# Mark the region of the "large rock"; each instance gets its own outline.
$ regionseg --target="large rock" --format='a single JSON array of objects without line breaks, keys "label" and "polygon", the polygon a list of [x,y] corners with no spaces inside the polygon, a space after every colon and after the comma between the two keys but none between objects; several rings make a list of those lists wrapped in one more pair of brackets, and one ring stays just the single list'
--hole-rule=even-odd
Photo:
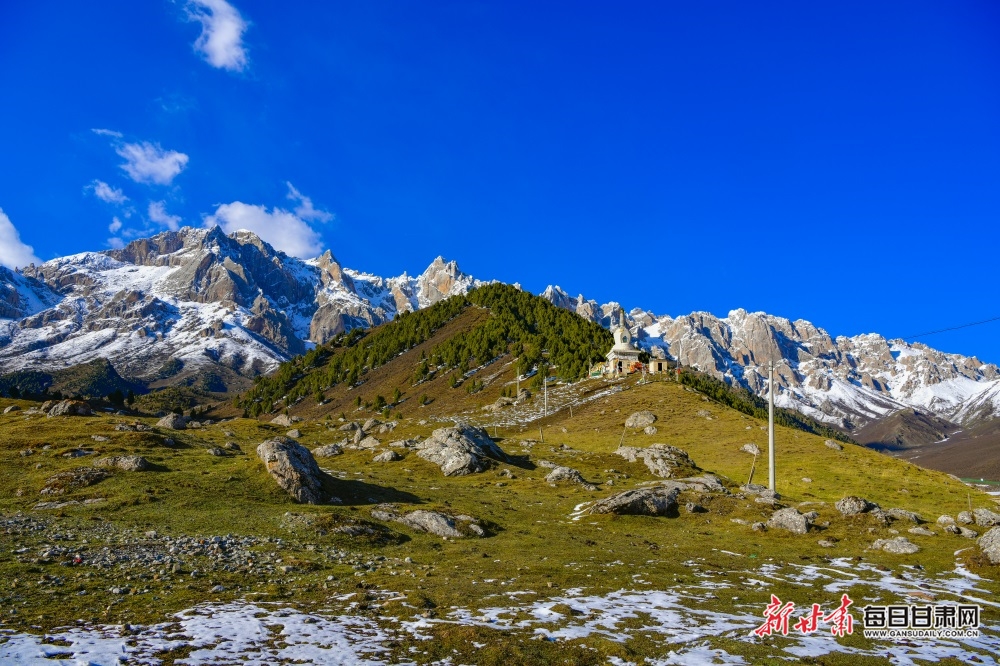
[{"label": "large rock", "polygon": [[397,461],[402,460],[402,456],[401,456],[396,452],[392,450],[387,450],[375,456],[372,460],[372,462],[393,462]]},{"label": "large rock", "polygon": [[889,539],[884,539],[876,540],[871,547],[871,549],[878,550],[894,554],[913,554],[919,552],[920,548],[911,542],[905,537],[900,536]]},{"label": "large rock", "polygon": [[827,439],[824,443],[827,447],[837,451],[842,451],[844,446],[832,440]]},{"label": "large rock", "polygon": [[741,447],[741,451],[748,453],[752,455],[756,456],[760,454],[760,450],[758,446],[754,443],[746,443]]},{"label": "large rock", "polygon": [[856,496],[848,496],[836,502],[835,508],[844,516],[855,515],[872,511],[879,508],[877,504]]},{"label": "large rock", "polygon": [[629,428],[644,428],[653,424],[658,418],[651,412],[647,410],[643,410],[632,414],[628,417],[624,425]]},{"label": "large rock", "polygon": [[794,507],[788,507],[774,512],[767,523],[768,527],[774,529],[783,529],[798,534],[807,534],[810,525],[808,517],[802,514]]},{"label": "large rock", "polygon": [[993,565],[1000,565],[1000,527],[993,527],[978,539],[978,544],[986,557]]},{"label": "large rock", "polygon": [[257,448],[257,453],[276,482],[298,502],[312,504],[326,503],[329,499],[323,487],[323,482],[327,477],[320,469],[308,449],[293,440],[282,437],[277,437],[260,444]]},{"label": "large rock", "polygon": [[991,527],[1000,525],[1000,515],[988,509],[982,508],[977,508],[972,511],[976,525],[983,527]]},{"label": "large rock", "polygon": [[51,407],[47,414],[48,417],[65,416],[89,416],[93,414],[92,410],[88,404],[84,402],[75,400],[63,400]]},{"label": "large rock", "polygon": [[113,467],[125,471],[135,472],[138,471],[147,471],[152,469],[152,465],[142,456],[132,455],[124,455],[122,456],[113,456],[100,459],[95,464],[102,467]]},{"label": "large rock", "polygon": [[890,517],[897,520],[904,520],[918,524],[924,522],[925,522],[917,513],[899,508],[894,508],[886,511],[886,514]]},{"label": "large rock", "polygon": [[343,449],[341,445],[334,443],[323,446],[317,448],[312,451],[314,457],[331,457],[343,454]]},{"label": "large rock", "polygon": [[182,415],[171,413],[159,420],[156,425],[159,427],[174,430],[182,430],[186,428],[188,421],[188,419]]},{"label": "large rock", "polygon": [[626,491],[601,500],[592,505],[589,512],[595,514],[647,515],[652,516],[667,516],[676,517],[678,513],[678,508],[677,498],[679,494],[679,489],[675,487],[649,487]]},{"label": "large rock", "polygon": [[631,462],[641,459],[654,475],[664,478],[672,478],[677,468],[686,468],[698,469],[686,452],[681,449],[661,443],[657,443],[645,448],[622,446],[614,452]]},{"label": "large rock", "polygon": [[559,466],[552,469],[545,479],[548,482],[553,484],[562,481],[567,481],[579,484],[590,490],[597,490],[596,486],[585,481],[579,471],[575,469],[563,466]]},{"label": "large rock", "polygon": [[16,405],[11,405],[5,408],[3,411],[4,414],[8,414],[16,411],[20,411],[20,406]]},{"label": "large rock", "polygon": [[418,510],[403,515],[399,515],[395,506],[390,504],[383,504],[372,510],[371,515],[377,520],[398,522],[416,530],[447,538],[459,538],[471,535],[481,537],[486,536],[486,532],[475,517],[467,515],[452,516],[440,512],[425,510]]},{"label": "large rock", "polygon": [[293,423],[292,419],[286,414],[282,414],[277,416],[271,420],[271,423],[275,425],[287,427],[291,427]]},{"label": "large rock", "polygon": [[465,425],[436,429],[429,438],[418,444],[418,456],[438,465],[446,476],[455,476],[481,472],[489,467],[489,459],[505,462],[509,462],[508,456],[491,440],[486,432],[481,429]]}]

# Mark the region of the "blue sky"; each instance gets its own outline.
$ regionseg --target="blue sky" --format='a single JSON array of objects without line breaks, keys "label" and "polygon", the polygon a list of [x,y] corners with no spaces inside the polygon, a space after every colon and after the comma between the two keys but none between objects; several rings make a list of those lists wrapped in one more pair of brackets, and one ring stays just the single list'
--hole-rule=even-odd
[{"label": "blue sky", "polygon": [[[12,264],[108,247],[179,225],[248,226],[289,253],[307,256],[329,248],[347,266],[386,275],[418,273],[439,253],[479,278],[518,282],[536,292],[553,282],[574,294],[675,315],[702,309],[721,315],[737,307],[810,320],[837,336],[871,331],[898,337],[1000,316],[995,274],[1000,215],[1000,6],[993,2],[691,3],[422,2],[286,3],[217,0],[38,2],[5,4],[0,13],[0,156],[0,261]],[[1000,363],[1000,321],[925,338],[930,345]]]}]

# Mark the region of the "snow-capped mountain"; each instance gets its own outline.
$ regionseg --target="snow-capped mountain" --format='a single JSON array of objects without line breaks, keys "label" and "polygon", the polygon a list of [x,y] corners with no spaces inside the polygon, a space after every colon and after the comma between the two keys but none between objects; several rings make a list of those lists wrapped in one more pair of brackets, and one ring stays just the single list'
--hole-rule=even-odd
[{"label": "snow-capped mountain", "polygon": [[[824,330],[804,320],[794,321],[766,314],[734,310],[723,319],[701,311],[673,318],[635,309],[624,316],[642,347],[651,350],[659,348],[670,358],[765,396],[768,361],[774,361],[778,391],[775,403],[849,431],[905,409],[920,409],[956,424],[968,425],[1000,416],[1000,368],[971,357],[940,352],[922,344],[886,339],[876,333],[833,338]],[[557,286],[549,286],[542,294],[547,300],[607,326],[619,308],[617,302],[601,306],[581,296],[573,298]]]},{"label": "snow-capped mountain", "polygon": [[241,231],[227,236],[219,229],[186,228],[133,242],[121,249],[68,256],[15,272],[0,270],[0,371],[23,369],[59,369],[105,357],[123,376],[140,381],[174,380],[212,367],[228,377],[248,377],[271,371],[282,361],[351,328],[373,326],[393,318],[398,312],[425,307],[451,295],[463,293],[480,283],[460,271],[456,263],[437,258],[422,275],[383,278],[343,268],[330,252],[306,262],[277,251],[252,233]]}]

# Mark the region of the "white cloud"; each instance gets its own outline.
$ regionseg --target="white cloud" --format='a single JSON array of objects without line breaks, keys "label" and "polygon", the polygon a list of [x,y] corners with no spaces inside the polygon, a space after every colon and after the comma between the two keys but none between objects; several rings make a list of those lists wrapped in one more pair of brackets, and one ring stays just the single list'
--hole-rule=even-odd
[{"label": "white cloud", "polygon": [[107,239],[107,244],[110,248],[115,249],[121,249],[125,247],[124,241],[121,238],[114,237]]},{"label": "white cloud", "polygon": [[189,0],[187,7],[188,20],[201,22],[202,32],[194,44],[195,50],[201,53],[205,60],[214,67],[234,71],[243,71],[248,63],[247,52],[243,45],[242,36],[249,26],[236,8],[224,0]]},{"label": "white cloud", "polygon": [[290,182],[286,182],[289,191],[286,197],[290,200],[299,202],[299,204],[294,210],[295,214],[303,220],[310,221],[328,222],[334,219],[334,215],[326,211],[315,209],[310,198],[301,194]]},{"label": "white cloud", "polygon": [[128,197],[124,195],[121,189],[115,188],[104,182],[99,180],[94,180],[90,186],[96,196],[107,203],[122,204],[128,200]]},{"label": "white cloud", "polygon": [[181,216],[171,215],[166,212],[165,206],[165,202],[161,201],[153,201],[149,203],[148,212],[148,216],[150,221],[163,225],[172,231],[178,230],[181,220]]},{"label": "white cloud", "polygon": [[120,132],[112,130],[99,128],[93,128],[92,131],[94,133],[103,136],[108,136],[119,139],[123,138],[123,134]]},{"label": "white cloud", "polygon": [[204,222],[206,227],[218,225],[228,234],[238,230],[246,230],[254,233],[275,248],[292,256],[303,258],[314,258],[322,252],[322,242],[319,234],[301,218],[292,212],[274,207],[269,213],[266,207],[235,202],[218,205],[214,214],[206,217]]},{"label": "white cloud", "polygon": [[110,233],[115,234],[121,229],[123,224],[118,217],[113,217],[113,221],[108,228]]},{"label": "white cloud", "polygon": [[188,155],[175,151],[168,151],[153,143],[147,142],[139,143],[126,143],[116,148],[117,154],[126,159],[126,163],[120,166],[135,182],[168,185],[186,166],[189,159]]},{"label": "white cloud", "polygon": [[42,263],[34,253],[32,247],[23,243],[17,230],[7,215],[0,208],[0,264],[9,268],[14,268],[34,263]]}]

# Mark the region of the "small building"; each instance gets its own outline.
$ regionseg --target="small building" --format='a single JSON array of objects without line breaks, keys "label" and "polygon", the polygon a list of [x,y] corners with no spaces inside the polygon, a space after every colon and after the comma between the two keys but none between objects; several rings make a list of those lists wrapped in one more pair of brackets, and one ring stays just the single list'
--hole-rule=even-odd
[{"label": "small building", "polygon": [[613,332],[615,343],[606,356],[607,360],[606,368],[607,374],[623,374],[633,372],[642,365],[639,359],[641,351],[632,345],[632,337],[628,329],[622,324]]}]

